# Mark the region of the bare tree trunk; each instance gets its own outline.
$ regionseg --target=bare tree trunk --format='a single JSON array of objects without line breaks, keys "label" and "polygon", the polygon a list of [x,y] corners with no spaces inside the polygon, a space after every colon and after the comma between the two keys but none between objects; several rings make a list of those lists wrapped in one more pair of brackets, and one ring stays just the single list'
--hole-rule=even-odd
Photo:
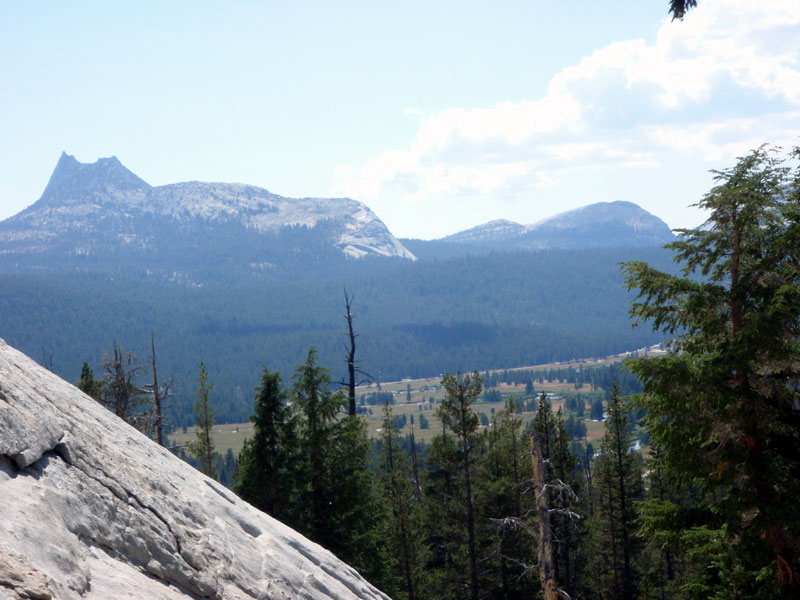
[{"label": "bare tree trunk", "polygon": [[589,502],[589,512],[590,516],[594,516],[593,493],[593,486],[591,468],[591,457],[589,454],[589,449],[588,440],[585,433],[583,438],[584,444],[584,471],[587,484],[587,491]]},{"label": "bare tree trunk", "polygon": [[156,355],[154,345],[154,335],[151,330],[152,369],[153,375],[153,422],[156,442],[163,447],[162,409],[160,393],[158,384],[156,364]]},{"label": "bare tree trunk", "polygon": [[355,392],[356,384],[355,375],[356,369],[355,365],[356,339],[353,328],[353,318],[351,310],[352,298],[348,296],[346,288],[344,292],[345,297],[346,317],[348,328],[349,342],[347,363],[348,365],[348,388],[349,410],[349,415],[353,416],[356,415],[356,397]]},{"label": "bare tree trunk", "polygon": [[546,489],[546,471],[542,456],[541,442],[539,436],[532,434],[531,441],[533,476],[535,483],[535,495],[537,510],[537,516],[539,528],[538,549],[539,574],[544,600],[558,600],[559,596],[558,585],[555,574],[555,558],[554,547]]}]

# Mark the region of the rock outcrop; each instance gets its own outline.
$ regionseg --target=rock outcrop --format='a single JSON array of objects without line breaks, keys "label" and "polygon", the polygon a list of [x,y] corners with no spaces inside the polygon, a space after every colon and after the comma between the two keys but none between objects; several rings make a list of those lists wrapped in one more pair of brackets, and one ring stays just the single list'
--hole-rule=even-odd
[{"label": "rock outcrop", "polygon": [[315,599],[336,598],[383,599],[387,598],[329,552],[241,500],[135,430],[75,388],[0,340],[0,599],[167,599],[190,598],[241,599]]}]

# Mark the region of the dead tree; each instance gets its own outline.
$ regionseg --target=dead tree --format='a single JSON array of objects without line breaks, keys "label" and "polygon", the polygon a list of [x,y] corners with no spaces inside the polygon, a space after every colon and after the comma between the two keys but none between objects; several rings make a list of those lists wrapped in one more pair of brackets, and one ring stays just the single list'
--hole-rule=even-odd
[{"label": "dead tree", "polygon": [[[348,414],[352,416],[356,415],[356,387],[372,379],[371,376],[359,368],[356,358],[356,340],[359,336],[354,333],[353,323],[352,304],[354,297],[349,296],[344,287],[344,293],[346,313],[345,318],[347,322],[348,330],[347,334],[349,342],[345,344],[345,350],[347,354],[348,378],[347,382],[337,382],[341,385],[346,385],[348,390]],[[358,374],[364,377],[359,381],[355,380]]]},{"label": "dead tree", "polygon": [[141,405],[141,401],[144,391],[136,385],[134,380],[143,367],[135,359],[134,355],[114,342],[112,355],[105,357],[102,364],[105,373],[105,384],[100,401],[119,417],[135,425],[137,420],[142,419],[141,415],[136,413],[136,409]]},{"label": "dead tree", "polygon": [[539,574],[544,600],[558,600],[559,596],[558,583],[556,579],[556,556],[550,518],[550,509],[548,505],[547,485],[545,464],[542,456],[541,441],[538,435],[532,433],[531,438],[532,463],[538,526],[538,541],[537,545]]},{"label": "dead tree", "polygon": [[[579,515],[570,510],[569,504],[577,501],[577,497],[567,483],[557,479],[549,480],[547,470],[548,459],[544,459],[541,437],[533,432],[530,437],[533,478],[517,485],[528,490],[533,489],[535,498],[535,508],[518,517],[508,517],[490,520],[497,524],[499,532],[503,535],[509,530],[517,533],[526,532],[536,538],[538,564],[534,566],[525,564],[522,560],[516,561],[510,557],[503,557],[519,563],[525,573],[537,568],[544,600],[571,600],[570,594],[558,587],[556,539],[553,532],[551,517],[554,514],[566,515],[569,519],[581,519]],[[555,504],[565,507],[550,507],[550,495],[554,495]],[[530,513],[535,513],[536,524],[529,523]],[[501,554],[499,548],[496,554]]]},{"label": "dead tree", "polygon": [[[164,446],[163,429],[164,420],[163,415],[164,402],[172,396],[171,389],[174,384],[174,379],[170,378],[164,387],[160,388],[158,382],[156,362],[156,354],[154,344],[154,336],[151,330],[152,371],[153,379],[153,383],[145,386],[151,392],[153,400],[152,417],[152,425],[154,432],[156,442],[160,445]],[[146,434],[147,426],[144,432]],[[148,423],[146,418],[145,423]]]}]

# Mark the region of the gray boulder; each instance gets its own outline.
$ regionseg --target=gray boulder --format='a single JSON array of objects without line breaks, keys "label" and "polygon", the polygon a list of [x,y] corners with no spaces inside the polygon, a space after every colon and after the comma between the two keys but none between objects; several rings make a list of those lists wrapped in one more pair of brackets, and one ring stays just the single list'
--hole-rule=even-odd
[{"label": "gray boulder", "polygon": [[236,497],[233,493],[172,455],[75,388],[0,340],[0,599],[175,599],[179,598],[262,599],[387,598],[334,555]]}]

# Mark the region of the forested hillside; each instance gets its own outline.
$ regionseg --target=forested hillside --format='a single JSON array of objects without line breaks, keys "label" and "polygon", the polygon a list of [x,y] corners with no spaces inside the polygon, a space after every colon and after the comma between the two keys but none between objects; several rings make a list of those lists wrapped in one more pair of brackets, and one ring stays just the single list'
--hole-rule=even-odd
[{"label": "forested hillside", "polygon": [[359,335],[357,353],[362,369],[380,381],[436,375],[447,371],[503,368],[623,352],[661,341],[657,334],[632,326],[626,309],[630,296],[623,287],[619,261],[642,259],[666,269],[673,268],[668,252],[661,249],[519,252],[415,262],[392,260],[355,261],[343,258],[324,269],[311,266],[293,277],[271,276],[237,282],[219,281],[198,287],[154,278],[83,273],[55,274],[0,274],[0,336],[74,382],[85,360],[100,378],[102,360],[115,343],[134,353],[143,364],[149,361],[151,332],[155,335],[160,373],[178,378],[178,424],[190,416],[191,383],[202,359],[215,383],[220,422],[242,422],[249,415],[251,393],[262,364],[285,374],[302,361],[310,346],[318,347],[321,363],[331,367],[334,381],[345,375],[343,288],[354,296],[355,329]]}]

